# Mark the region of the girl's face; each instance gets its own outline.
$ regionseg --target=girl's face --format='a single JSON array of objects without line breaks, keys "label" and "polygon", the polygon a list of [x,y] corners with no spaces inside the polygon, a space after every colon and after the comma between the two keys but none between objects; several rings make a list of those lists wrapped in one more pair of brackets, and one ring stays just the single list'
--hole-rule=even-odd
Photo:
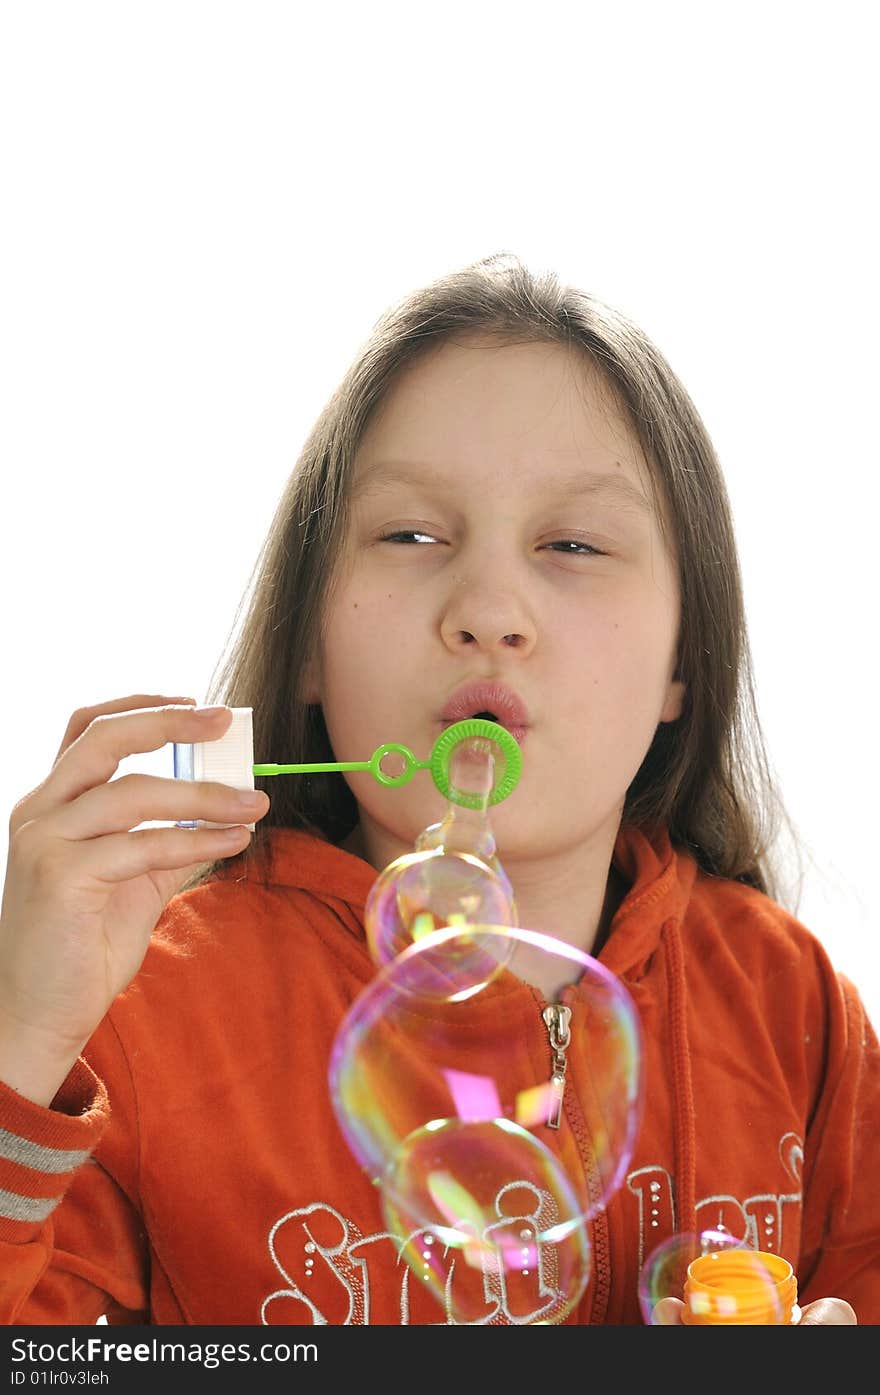
[{"label": "girl's face", "polygon": [[[324,635],[310,700],[321,702],[336,760],[366,760],[382,742],[401,742],[424,760],[448,722],[443,715],[461,685],[490,679],[514,693],[525,710],[522,777],[512,795],[489,813],[502,862],[613,846],[625,796],[659,724],[680,714],[684,686],[674,678],[680,605],[676,566],[663,540],[639,446],[580,357],[551,344],[502,345],[472,340],[447,343],[400,376],[362,441],[356,462],[351,526],[336,582],[328,597]],[[406,787],[390,791],[365,774],[346,775],[358,802],[363,850],[377,869],[412,846],[420,830],[443,817],[447,806],[427,772],[418,772]],[[476,701],[467,716],[491,707]]]}]

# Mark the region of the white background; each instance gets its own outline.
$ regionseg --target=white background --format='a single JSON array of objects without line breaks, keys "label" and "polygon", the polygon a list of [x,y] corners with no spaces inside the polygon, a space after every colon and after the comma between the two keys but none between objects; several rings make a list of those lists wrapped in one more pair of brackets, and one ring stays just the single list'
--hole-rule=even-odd
[{"label": "white background", "polygon": [[0,8],[0,558],[4,637],[0,801],[6,809],[45,776],[73,708],[142,689],[204,697],[281,490],[305,434],[376,317],[400,294],[465,262],[506,248],[592,291],[634,317],[659,344],[693,396],[721,455],[735,509],[764,733],[806,856],[798,913],[860,987],[875,1021],[880,1021],[876,848],[877,578],[877,109],[873,4],[735,3],[381,3],[21,3]]}]

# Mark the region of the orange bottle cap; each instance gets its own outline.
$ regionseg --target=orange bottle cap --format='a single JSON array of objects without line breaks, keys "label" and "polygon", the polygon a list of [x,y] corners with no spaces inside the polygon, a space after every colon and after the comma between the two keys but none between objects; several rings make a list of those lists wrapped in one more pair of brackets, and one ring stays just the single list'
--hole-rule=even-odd
[{"label": "orange bottle cap", "polygon": [[709,1253],[696,1258],[688,1267],[684,1293],[685,1308],[681,1319],[686,1324],[786,1324],[792,1321],[797,1298],[797,1282],[791,1264],[779,1255],[769,1252],[736,1248]]}]

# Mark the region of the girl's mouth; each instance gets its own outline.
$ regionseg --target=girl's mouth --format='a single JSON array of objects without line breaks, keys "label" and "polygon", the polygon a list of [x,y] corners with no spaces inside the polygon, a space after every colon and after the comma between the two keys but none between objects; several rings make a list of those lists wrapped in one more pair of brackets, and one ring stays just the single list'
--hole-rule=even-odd
[{"label": "girl's mouth", "polygon": [[529,713],[525,702],[516,691],[498,680],[476,679],[462,684],[448,697],[439,715],[444,730],[453,723],[477,717],[492,721],[503,727],[521,744],[529,723]]}]

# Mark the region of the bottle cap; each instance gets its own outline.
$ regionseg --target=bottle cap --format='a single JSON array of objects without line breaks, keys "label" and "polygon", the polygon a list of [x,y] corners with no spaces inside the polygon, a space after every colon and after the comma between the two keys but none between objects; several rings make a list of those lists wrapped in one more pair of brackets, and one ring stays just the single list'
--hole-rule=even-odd
[{"label": "bottle cap", "polygon": [[733,1248],[703,1255],[692,1261],[688,1268],[684,1291],[684,1309],[681,1321],[687,1325],[750,1324],[787,1324],[795,1320],[797,1281],[790,1263],[776,1253]]}]

